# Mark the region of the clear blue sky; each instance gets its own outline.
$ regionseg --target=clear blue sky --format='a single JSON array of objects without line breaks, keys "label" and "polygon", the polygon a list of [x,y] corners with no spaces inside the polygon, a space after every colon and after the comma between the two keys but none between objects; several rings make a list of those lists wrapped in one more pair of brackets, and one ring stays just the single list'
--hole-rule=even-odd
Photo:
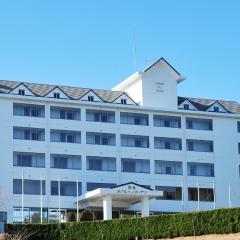
[{"label": "clear blue sky", "polygon": [[240,1],[234,0],[134,0],[90,0],[86,1],[74,0],[0,0],[0,79],[16,80],[109,89],[134,72],[133,51],[133,33],[135,33],[137,52],[137,69],[141,70],[153,61],[163,56],[182,74],[187,77],[186,81],[179,86],[179,95],[203,97],[240,101],[240,73]]}]

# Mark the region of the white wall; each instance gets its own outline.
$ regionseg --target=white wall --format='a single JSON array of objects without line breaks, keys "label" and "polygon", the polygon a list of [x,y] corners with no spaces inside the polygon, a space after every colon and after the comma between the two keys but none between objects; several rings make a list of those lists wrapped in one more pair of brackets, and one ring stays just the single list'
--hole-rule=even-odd
[{"label": "white wall", "polygon": [[[196,187],[198,180],[200,187],[212,187],[214,181],[216,188],[216,207],[228,207],[228,186],[232,183],[232,206],[240,206],[239,156],[237,144],[240,140],[240,133],[237,133],[237,118],[233,118],[231,114],[189,112],[178,110],[170,112],[147,110],[141,107],[118,105],[107,106],[101,103],[84,103],[72,104],[70,100],[59,100],[51,99],[39,100],[35,98],[27,97],[12,96],[12,99],[0,98],[1,117],[0,122],[1,169],[0,180],[0,201],[5,202],[0,207],[0,211],[8,211],[8,221],[12,220],[13,206],[21,207],[21,195],[12,195],[12,179],[21,177],[22,171],[26,179],[40,179],[41,174],[46,181],[46,195],[43,199],[43,207],[58,208],[58,197],[50,195],[50,181],[59,179],[75,181],[76,175],[82,183],[83,194],[86,190],[86,182],[103,182],[120,184],[132,181],[140,184],[149,185],[153,188],[157,185],[162,186],[180,186],[184,182],[184,207],[181,201],[167,201],[159,200],[151,202],[150,211],[191,211],[197,209],[197,202],[188,201],[187,194],[187,187]],[[46,169],[13,167],[13,151],[41,152],[46,154]],[[72,170],[50,169],[50,153],[69,154],[77,154],[82,156],[82,170]],[[45,118],[22,117],[12,116],[12,102],[22,102],[44,104],[46,108]],[[117,157],[117,172],[86,171],[86,155]],[[46,128],[46,142],[36,142],[12,139],[13,126],[21,126],[41,128]],[[49,114],[50,105],[81,107],[81,121],[62,120],[50,119]],[[150,159],[150,173],[122,173],[120,161],[122,157]],[[59,143],[49,143],[49,133],[51,128],[57,129],[81,131],[81,144]],[[183,161],[183,176],[154,174],[154,160]],[[114,110],[116,114],[116,123],[98,123],[85,121],[85,108],[103,109]],[[187,177],[187,162],[198,162],[215,163],[215,177]],[[86,145],[86,131],[116,133],[116,146],[108,146]],[[150,148],[147,149],[120,147],[120,134],[144,135],[150,137]],[[139,126],[119,124],[120,120],[120,111],[144,112],[149,114],[149,126]],[[153,127],[153,114],[164,114],[182,117],[182,129]],[[183,151],[154,149],[154,136],[165,137],[182,138]],[[214,153],[187,152],[185,143],[186,139],[214,140]],[[185,117],[213,118],[213,131],[195,130],[188,130],[185,126]],[[28,207],[40,207],[40,196],[25,195],[24,205]],[[75,197],[61,197],[61,208],[74,208]],[[200,202],[200,209],[213,209],[213,203]]]},{"label": "white wall", "polygon": [[176,79],[171,72],[165,62],[159,61],[148,70],[143,73],[142,80],[142,106],[155,107],[162,108],[177,109],[177,83]]}]

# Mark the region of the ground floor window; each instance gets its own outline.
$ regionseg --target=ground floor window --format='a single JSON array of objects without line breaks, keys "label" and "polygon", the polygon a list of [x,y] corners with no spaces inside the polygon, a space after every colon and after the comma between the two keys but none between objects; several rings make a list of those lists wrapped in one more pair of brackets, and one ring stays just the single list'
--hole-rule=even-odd
[{"label": "ground floor window", "polygon": [[[198,188],[188,188],[188,200],[191,201],[198,201],[199,198],[199,201],[203,201],[212,202],[214,201],[214,192],[212,188],[199,188],[199,191]],[[199,192],[199,196],[198,198],[198,194]]]},{"label": "ground floor window", "polygon": [[[25,208],[24,207],[23,212],[21,207],[15,207],[13,210],[13,222],[16,223],[22,223],[22,219],[24,223],[40,223],[41,221],[41,212],[40,208]],[[43,223],[47,223],[48,221],[48,210],[44,208],[42,211],[42,217]]]}]

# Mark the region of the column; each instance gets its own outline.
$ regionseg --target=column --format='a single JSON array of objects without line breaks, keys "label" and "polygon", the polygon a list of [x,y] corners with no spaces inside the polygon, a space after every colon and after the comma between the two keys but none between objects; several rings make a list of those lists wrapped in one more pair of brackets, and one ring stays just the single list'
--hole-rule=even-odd
[{"label": "column", "polygon": [[144,217],[149,216],[149,197],[145,196],[141,198],[141,216]]},{"label": "column", "polygon": [[111,220],[112,218],[112,197],[109,195],[105,196],[103,198],[103,220]]}]

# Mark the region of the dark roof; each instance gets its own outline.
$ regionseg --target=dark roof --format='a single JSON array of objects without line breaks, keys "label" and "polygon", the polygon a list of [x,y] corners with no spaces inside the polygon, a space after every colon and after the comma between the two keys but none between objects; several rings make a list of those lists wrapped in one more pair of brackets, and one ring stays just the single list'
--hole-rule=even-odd
[{"label": "dark roof", "polygon": [[[65,86],[61,86],[45,84],[33,83],[13,81],[4,80],[0,80],[0,93],[4,93],[6,94],[10,92],[17,87],[22,84],[31,91],[34,95],[42,97],[46,96],[50,92],[54,89],[58,88],[66,94],[70,99],[77,100],[92,90],[100,98],[105,102],[110,103],[114,102],[117,99],[123,94],[126,94],[131,100],[131,98],[126,92],[120,91],[105,90],[85,88]],[[216,102],[223,106],[229,113],[240,113],[240,104],[235,101],[226,101],[220,100],[206,99],[186,97],[178,97],[178,104],[180,104],[186,100],[190,101],[199,111],[206,111],[210,106]]]},{"label": "dark roof", "polygon": [[154,191],[153,190],[153,189],[143,185],[138,184],[134,182],[129,182],[122,184],[114,186],[115,187],[111,187],[111,189],[117,188],[118,187],[125,186],[131,184],[144,188],[148,190]]},{"label": "dark roof", "polygon": [[217,102],[218,103],[230,113],[240,113],[240,105],[238,102],[234,101],[215,100],[211,99],[206,99],[187,97],[178,97],[178,104],[180,104],[186,100],[187,100],[195,107],[200,111],[205,111],[209,108],[215,103]]},{"label": "dark roof", "polygon": [[53,89],[58,88],[66,94],[70,99],[77,100],[79,99],[90,91],[92,91],[101,98],[104,102],[108,102],[110,103],[121,96],[124,93],[130,98],[126,92],[120,91],[104,90],[98,89],[82,88],[76,87],[64,86],[34,83],[23,82],[0,80],[0,93],[8,93],[12,91],[15,88],[22,84],[28,88],[34,95],[42,97],[46,96],[47,94],[53,90]]},{"label": "dark roof", "polygon": [[177,75],[181,76],[181,75],[168,61],[164,58],[162,57],[160,58],[144,70],[145,73],[147,71],[154,66],[156,64],[161,61],[164,61]]}]

